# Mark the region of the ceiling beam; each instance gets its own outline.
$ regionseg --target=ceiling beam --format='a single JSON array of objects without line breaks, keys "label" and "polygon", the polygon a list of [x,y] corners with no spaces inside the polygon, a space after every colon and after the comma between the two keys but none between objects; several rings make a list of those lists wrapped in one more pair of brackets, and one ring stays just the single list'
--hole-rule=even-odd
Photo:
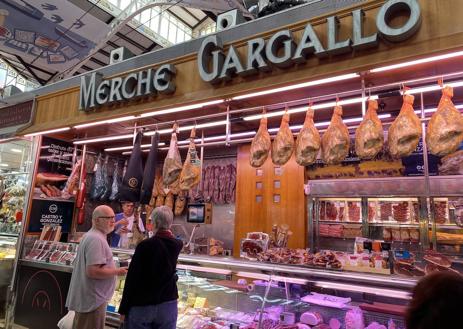
[{"label": "ceiling beam", "polygon": [[[116,36],[125,41],[129,43],[143,51],[147,50],[146,49],[146,48],[138,43],[132,39],[128,37],[120,32],[118,32],[117,31]],[[133,31],[132,29],[131,33]]]},{"label": "ceiling beam", "polygon": [[16,55],[16,57],[30,74],[34,77],[33,78],[43,86],[46,84],[46,81],[39,77],[37,75],[32,69],[32,65],[27,64],[20,56]]}]

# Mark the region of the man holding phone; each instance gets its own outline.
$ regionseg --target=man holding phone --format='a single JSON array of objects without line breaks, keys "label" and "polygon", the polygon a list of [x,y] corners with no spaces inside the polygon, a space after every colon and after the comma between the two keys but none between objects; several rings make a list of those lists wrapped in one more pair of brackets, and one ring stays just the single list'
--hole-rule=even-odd
[{"label": "man holding phone", "polygon": [[145,228],[142,220],[138,212],[135,208],[135,203],[128,201],[121,201],[122,208],[122,212],[115,215],[115,227],[114,232],[110,235],[110,243],[111,247],[116,248],[127,248],[129,243],[129,238],[133,231],[134,222],[137,223],[139,231],[144,234]]}]

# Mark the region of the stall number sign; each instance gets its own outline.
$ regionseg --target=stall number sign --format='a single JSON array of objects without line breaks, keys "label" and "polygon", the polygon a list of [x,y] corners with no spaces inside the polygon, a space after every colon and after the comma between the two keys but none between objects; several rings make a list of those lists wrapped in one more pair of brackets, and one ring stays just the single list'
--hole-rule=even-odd
[{"label": "stall number sign", "polygon": [[65,233],[69,232],[71,225],[73,214],[73,208],[74,204],[71,202],[61,201],[57,201],[34,199],[32,202],[32,206],[29,227],[29,232],[41,232],[44,225],[58,225],[62,226],[62,232]]},{"label": "stall number sign", "polygon": [[[354,50],[376,47],[380,37],[391,42],[400,42],[409,38],[417,32],[421,23],[421,12],[420,7],[416,0],[390,0],[385,2],[378,12],[376,19],[376,32],[364,37],[363,30],[364,12],[361,8],[352,12],[352,37],[344,40],[338,40],[339,20],[337,16],[331,16],[327,18],[326,27],[326,49],[310,23],[306,25],[301,39],[298,44],[289,29],[282,30],[274,34],[267,40],[256,38],[247,42],[247,55],[244,62],[239,56],[235,47],[231,44],[227,51],[223,51],[223,43],[217,35],[213,35],[204,39],[198,54],[198,68],[201,77],[205,82],[215,83],[230,80],[233,75],[247,76],[270,71],[272,67],[287,68],[300,63],[305,63],[310,56],[316,56],[320,58],[352,52]],[[409,11],[410,15],[404,25],[398,28],[393,27],[388,24],[393,18],[401,14],[404,9]]]}]

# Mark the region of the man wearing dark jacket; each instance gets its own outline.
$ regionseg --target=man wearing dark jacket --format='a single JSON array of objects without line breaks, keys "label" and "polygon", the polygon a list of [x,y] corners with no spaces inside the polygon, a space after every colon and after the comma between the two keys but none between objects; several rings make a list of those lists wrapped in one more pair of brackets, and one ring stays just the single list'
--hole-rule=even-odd
[{"label": "man wearing dark jacket", "polygon": [[119,311],[127,329],[175,329],[177,318],[177,299],[178,299],[176,266],[179,254],[183,247],[182,241],[176,239],[170,230],[173,220],[172,210],[165,205],[154,209],[152,216],[156,231],[154,236],[141,242],[136,248],[128,272]]}]

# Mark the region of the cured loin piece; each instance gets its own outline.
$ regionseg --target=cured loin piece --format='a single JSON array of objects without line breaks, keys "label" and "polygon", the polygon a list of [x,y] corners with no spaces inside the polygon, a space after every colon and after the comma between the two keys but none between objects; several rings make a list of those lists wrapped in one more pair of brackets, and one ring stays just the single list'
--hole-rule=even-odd
[{"label": "cured loin piece", "polygon": [[46,183],[61,183],[68,180],[68,176],[60,174],[51,173],[47,173],[43,172],[44,173],[38,173],[36,177],[36,186],[38,186],[42,185]]},{"label": "cured loin piece", "polygon": [[388,142],[389,152],[393,158],[401,158],[409,155],[417,148],[422,133],[422,129],[420,120],[414,112],[413,108],[414,96],[410,95],[404,95],[403,100],[403,104],[399,114],[390,127],[388,133]]},{"label": "cured loin piece", "polygon": [[198,157],[194,142],[195,136],[195,128],[193,128],[190,135],[190,142],[188,150],[186,159],[184,165],[180,174],[180,190],[188,190],[195,186],[199,183],[201,176],[201,162]]},{"label": "cured loin piece", "polygon": [[250,158],[250,165],[253,167],[259,167],[263,165],[267,158],[271,147],[271,141],[270,136],[267,129],[267,119],[264,115],[260,121],[260,125],[258,131],[253,140],[251,145]]},{"label": "cured loin piece", "polygon": [[322,137],[322,157],[323,161],[327,164],[337,164],[346,158],[349,152],[350,140],[349,134],[347,126],[343,123],[342,118],[342,106],[335,106],[334,110],[329,127]]},{"label": "cured loin piece", "polygon": [[357,156],[362,159],[371,159],[375,157],[383,147],[384,141],[384,136],[382,124],[377,114],[378,104],[376,100],[369,100],[368,104],[368,108],[363,120],[357,129],[355,135],[355,148]]},{"label": "cured loin piece", "polygon": [[175,216],[179,216],[183,213],[186,203],[186,196],[181,193],[176,197],[175,204],[174,212]]},{"label": "cured loin piece", "polygon": [[164,185],[168,186],[177,180],[182,170],[182,166],[181,159],[178,148],[177,143],[177,137],[176,133],[177,125],[175,124],[173,128],[173,131],[171,136],[171,140],[168,152],[163,167],[163,181]]},{"label": "cured loin piece", "polygon": [[318,131],[315,126],[313,119],[314,115],[314,109],[309,108],[306,113],[305,120],[303,126],[300,131],[296,141],[296,146],[295,155],[296,161],[299,165],[303,166],[307,166],[314,163],[317,158],[318,153],[321,145],[321,140],[320,135]]},{"label": "cured loin piece", "polygon": [[428,124],[426,138],[427,145],[431,153],[437,156],[444,156],[452,153],[456,151],[463,140],[463,117],[455,107],[451,99],[453,96],[453,88],[449,86],[445,86],[442,90],[442,96],[436,112],[432,116]]},{"label": "cured loin piece", "polygon": [[293,135],[289,127],[289,114],[286,110],[283,116],[279,130],[272,144],[272,151],[271,155],[273,163],[277,165],[284,165],[290,158],[293,152],[294,148],[294,140]]}]

